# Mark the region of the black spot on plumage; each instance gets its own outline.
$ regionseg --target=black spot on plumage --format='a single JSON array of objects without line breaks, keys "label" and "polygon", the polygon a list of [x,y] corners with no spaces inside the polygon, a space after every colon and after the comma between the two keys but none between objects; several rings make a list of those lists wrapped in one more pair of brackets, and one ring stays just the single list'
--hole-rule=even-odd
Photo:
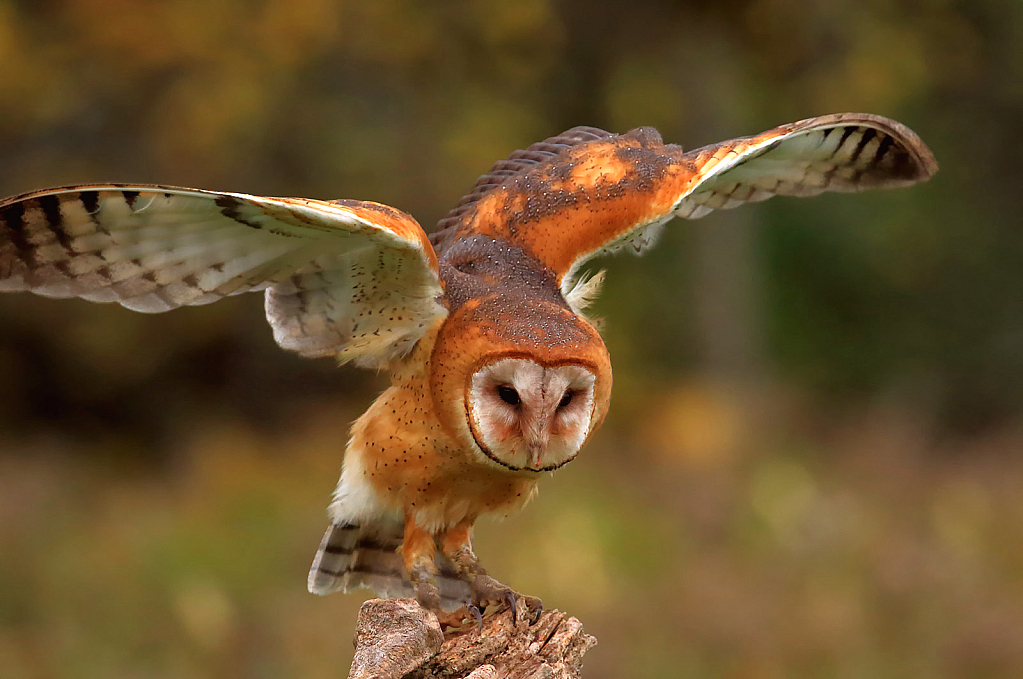
[{"label": "black spot on plumage", "polygon": [[125,200],[129,207],[133,209],[136,201],[141,192],[133,190],[122,190],[122,194]]},{"label": "black spot on plumage", "polygon": [[243,202],[235,197],[226,195],[221,195],[216,198],[215,203],[220,209],[223,215],[233,220],[252,228],[260,229],[262,228],[260,224],[249,220],[242,214],[241,209]]}]

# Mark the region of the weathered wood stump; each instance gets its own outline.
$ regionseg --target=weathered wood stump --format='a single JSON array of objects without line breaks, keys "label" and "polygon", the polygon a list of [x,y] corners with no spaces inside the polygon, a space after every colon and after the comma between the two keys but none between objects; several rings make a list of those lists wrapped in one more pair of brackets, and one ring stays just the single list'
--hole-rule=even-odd
[{"label": "weathered wood stump", "polygon": [[435,615],[425,610],[413,599],[374,599],[364,603],[359,614],[356,635],[356,650],[349,679],[428,679],[437,678],[466,679],[577,679],[581,676],[582,657],[596,642],[595,638],[585,633],[579,621],[557,610],[545,611],[533,626],[523,619],[513,622],[510,610],[485,617],[481,631],[473,624],[444,634]]}]

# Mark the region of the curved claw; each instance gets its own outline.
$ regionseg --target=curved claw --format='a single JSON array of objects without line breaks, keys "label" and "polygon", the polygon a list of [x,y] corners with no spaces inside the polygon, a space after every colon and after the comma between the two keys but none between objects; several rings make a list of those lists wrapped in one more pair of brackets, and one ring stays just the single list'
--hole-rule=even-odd
[{"label": "curved claw", "polygon": [[542,600],[537,598],[533,598],[536,603],[536,612],[532,620],[529,624],[530,627],[537,624],[542,616],[544,609]]},{"label": "curved claw", "polygon": [[513,625],[517,625],[517,608],[516,593],[510,589],[504,592],[505,601],[511,611]]},{"label": "curved claw", "polygon": [[479,607],[475,604],[471,604],[467,606],[468,611],[475,617],[477,624],[477,633],[481,633],[483,626],[483,618],[482,613]]}]

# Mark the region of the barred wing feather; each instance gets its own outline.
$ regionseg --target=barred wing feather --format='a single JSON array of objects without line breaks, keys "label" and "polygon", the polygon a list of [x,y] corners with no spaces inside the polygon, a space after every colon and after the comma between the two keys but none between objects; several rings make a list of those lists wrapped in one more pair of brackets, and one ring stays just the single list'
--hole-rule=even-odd
[{"label": "barred wing feather", "polygon": [[108,184],[65,187],[29,193],[0,201],[0,291],[25,290],[52,297],[79,297],[98,302],[115,302],[139,312],[160,312],[186,305],[201,305],[242,292],[265,291],[267,316],[278,344],[306,356],[338,355],[342,359],[377,366],[406,352],[446,311],[438,299],[442,292],[435,255],[424,232],[410,216],[383,205],[367,202],[274,198],[173,187]]},{"label": "barred wing feather", "polygon": [[715,209],[729,209],[745,203],[763,200],[775,195],[812,196],[827,191],[854,192],[876,188],[892,188],[910,185],[930,178],[938,168],[933,156],[917,135],[900,123],[870,114],[836,114],[792,123],[753,137],[736,139],[695,150],[684,155],[699,169],[674,209],[676,215],[695,219]]}]

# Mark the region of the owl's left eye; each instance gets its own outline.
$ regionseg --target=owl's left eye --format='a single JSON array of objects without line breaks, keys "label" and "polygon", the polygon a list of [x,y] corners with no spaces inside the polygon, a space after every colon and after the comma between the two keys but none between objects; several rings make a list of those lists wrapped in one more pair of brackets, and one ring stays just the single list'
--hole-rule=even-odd
[{"label": "owl's left eye", "polygon": [[573,391],[566,391],[560,401],[558,405],[559,409],[567,407],[572,401],[573,397]]},{"label": "owl's left eye", "polygon": [[503,385],[498,387],[497,392],[499,397],[507,404],[515,406],[519,405],[521,402],[518,392],[512,387]]}]

